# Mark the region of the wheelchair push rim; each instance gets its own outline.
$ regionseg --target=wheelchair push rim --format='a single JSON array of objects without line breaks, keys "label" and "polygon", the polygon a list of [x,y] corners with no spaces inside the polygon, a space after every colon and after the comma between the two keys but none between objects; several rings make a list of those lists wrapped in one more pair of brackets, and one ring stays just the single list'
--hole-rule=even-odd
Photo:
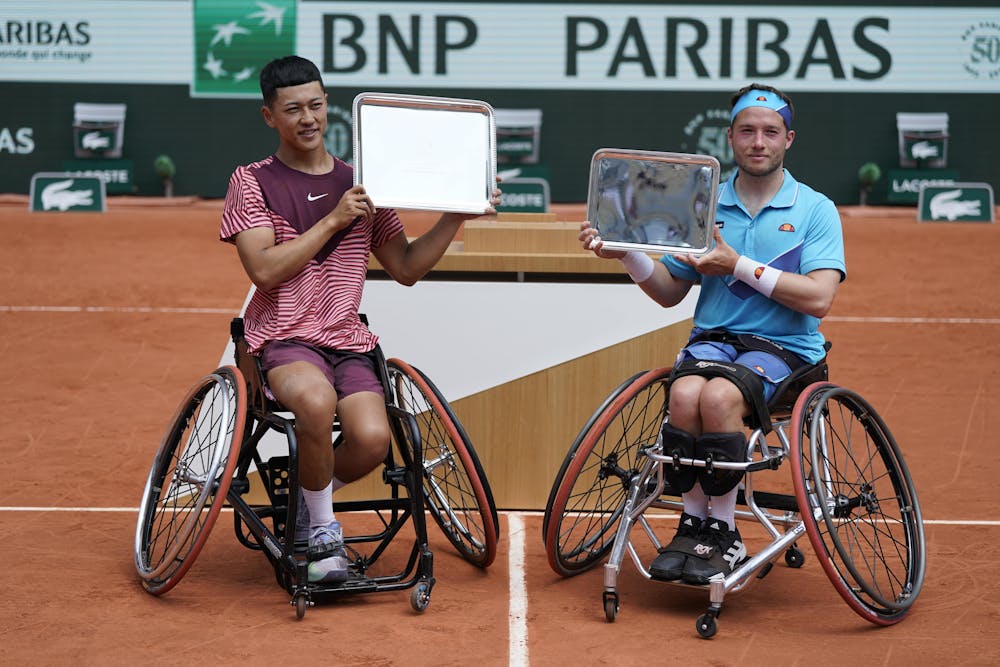
[{"label": "wheelchair push rim", "polygon": [[144,490],[136,525],[134,563],[143,587],[152,594],[163,594],[175,586],[192,566],[207,538],[224,502],[233,476],[237,457],[232,455],[233,445],[241,442],[246,419],[245,383],[240,372],[234,366],[225,366],[202,378],[189,390],[177,409],[156,453]]},{"label": "wheelchair push rim", "polygon": [[423,456],[423,487],[426,507],[444,534],[464,559],[476,566],[484,568],[492,564],[496,556],[499,537],[498,515],[491,488],[481,463],[462,425],[438,389],[423,372],[400,359],[387,359],[391,387],[397,407],[411,414],[419,427]]},{"label": "wheelchair push rim", "polygon": [[571,447],[553,484],[543,519],[544,541],[550,567],[561,576],[573,576],[596,566],[611,549],[631,481],[641,468],[640,461],[644,449],[655,444],[667,413],[667,381],[671,368],[661,368],[638,374],[615,389],[589,420]]},{"label": "wheelchair push rim", "polygon": [[921,513],[911,478],[896,441],[875,409],[857,393],[827,382],[819,382],[803,390],[793,410],[791,461],[796,497],[806,531],[820,563],[839,594],[856,613],[875,625],[890,625],[901,621],[909,612],[922,587],[927,558]]}]

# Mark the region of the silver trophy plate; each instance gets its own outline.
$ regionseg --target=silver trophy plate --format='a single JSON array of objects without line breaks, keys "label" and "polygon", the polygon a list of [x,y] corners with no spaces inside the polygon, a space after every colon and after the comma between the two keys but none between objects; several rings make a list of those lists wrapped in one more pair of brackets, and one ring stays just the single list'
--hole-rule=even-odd
[{"label": "silver trophy plate", "polygon": [[492,192],[496,185],[496,124],[492,107],[482,101],[395,94],[361,93],[353,101],[354,181],[363,185],[376,206],[394,208],[482,214],[490,208]]},{"label": "silver trophy plate", "polygon": [[637,250],[665,254],[683,253],[702,254],[712,246],[721,165],[713,156],[607,148],[596,151],[591,162],[586,218],[597,231],[606,249]]}]

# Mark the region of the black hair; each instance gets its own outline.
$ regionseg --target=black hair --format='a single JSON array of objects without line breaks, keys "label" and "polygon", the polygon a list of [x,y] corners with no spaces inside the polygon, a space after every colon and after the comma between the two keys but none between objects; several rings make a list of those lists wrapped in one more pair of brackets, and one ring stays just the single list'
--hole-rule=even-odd
[{"label": "black hair", "polygon": [[295,55],[291,55],[272,60],[261,70],[259,80],[262,94],[265,105],[270,106],[276,97],[276,92],[278,88],[288,87],[318,81],[322,84],[322,78],[318,68],[312,61]]}]

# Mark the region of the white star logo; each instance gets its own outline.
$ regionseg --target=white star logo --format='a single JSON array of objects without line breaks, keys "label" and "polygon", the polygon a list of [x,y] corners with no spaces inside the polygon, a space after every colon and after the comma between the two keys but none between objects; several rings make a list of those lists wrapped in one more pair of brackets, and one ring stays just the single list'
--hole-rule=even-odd
[{"label": "white star logo", "polygon": [[220,76],[224,76],[227,74],[222,65],[223,65],[221,60],[215,58],[211,51],[209,51],[205,63],[201,66],[211,74],[214,79],[218,79]]},{"label": "white star logo", "polygon": [[275,35],[281,36],[283,18],[286,8],[280,8],[265,2],[256,2],[257,6],[261,8],[261,11],[250,14],[248,18],[261,18],[259,26],[263,26],[269,23],[273,23],[275,27]]},{"label": "white star logo", "polygon": [[248,29],[240,27],[235,20],[225,24],[219,24],[213,25],[213,29],[216,31],[214,36],[208,47],[211,47],[218,43],[223,40],[227,47],[231,46],[231,42],[234,35],[239,34],[251,34]]}]

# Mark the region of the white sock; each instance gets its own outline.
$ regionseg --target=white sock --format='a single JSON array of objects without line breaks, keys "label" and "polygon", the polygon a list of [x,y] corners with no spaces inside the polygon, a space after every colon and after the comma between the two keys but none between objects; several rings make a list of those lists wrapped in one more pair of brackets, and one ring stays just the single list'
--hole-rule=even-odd
[{"label": "white sock", "polygon": [[328,525],[336,519],[332,509],[332,484],[328,484],[324,489],[317,491],[310,490],[303,487],[302,491],[306,506],[308,507],[310,520],[310,527],[314,528]]},{"label": "white sock", "polygon": [[335,492],[348,484],[347,482],[344,482],[334,476],[332,480],[332,492]]},{"label": "white sock", "polygon": [[697,482],[691,490],[682,494],[682,498],[684,507],[684,512],[690,515],[698,517],[700,519],[705,520],[708,515],[708,507],[709,499]]},{"label": "white sock", "polygon": [[735,530],[735,508],[739,489],[738,486],[722,496],[715,496],[711,497],[711,509],[710,514],[712,518],[727,522],[727,530]]}]

